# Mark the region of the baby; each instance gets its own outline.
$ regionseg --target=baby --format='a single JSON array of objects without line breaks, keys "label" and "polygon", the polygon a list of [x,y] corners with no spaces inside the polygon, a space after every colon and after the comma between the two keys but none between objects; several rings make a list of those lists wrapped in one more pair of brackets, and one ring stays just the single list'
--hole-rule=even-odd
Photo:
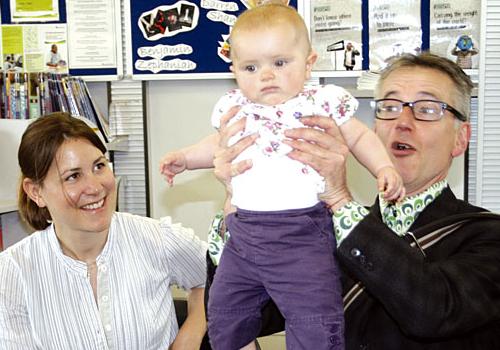
[{"label": "baby", "polygon": [[[230,238],[225,247],[209,294],[208,315],[210,340],[214,349],[238,349],[251,342],[258,334],[260,327],[260,310],[264,303],[272,297],[286,320],[286,339],[288,348],[313,349],[344,349],[343,312],[339,269],[334,257],[336,246],[332,230],[331,214],[317,196],[324,191],[324,180],[315,170],[285,155],[292,149],[282,142],[285,129],[303,127],[301,117],[314,115],[329,116],[335,120],[351,152],[378,180],[378,187],[386,200],[396,200],[405,196],[402,181],[378,137],[367,126],[352,117],[359,103],[346,91],[334,85],[318,86],[305,86],[317,56],[311,47],[306,25],[294,8],[278,4],[266,4],[246,11],[238,17],[230,35],[231,70],[235,76],[239,89],[230,91],[217,102],[212,115],[212,123],[216,128],[220,126],[220,119],[234,105],[242,106],[232,122],[246,117],[245,131],[231,140],[230,144],[249,134],[258,133],[259,137],[253,145],[241,153],[235,161],[252,159],[252,168],[232,179],[232,203],[237,209],[225,219]],[[215,134],[194,145],[165,155],[160,165],[161,171],[171,185],[175,175],[185,170],[211,167],[218,138]]]}]

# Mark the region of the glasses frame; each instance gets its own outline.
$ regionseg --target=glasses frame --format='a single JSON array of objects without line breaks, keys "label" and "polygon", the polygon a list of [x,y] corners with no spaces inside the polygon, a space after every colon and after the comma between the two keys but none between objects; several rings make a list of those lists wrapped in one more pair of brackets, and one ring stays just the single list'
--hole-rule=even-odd
[{"label": "glasses frame", "polygon": [[[410,102],[405,102],[398,99],[392,98],[385,98],[383,99],[377,99],[372,101],[372,105],[374,109],[375,114],[375,118],[381,120],[394,120],[398,118],[403,111],[404,107],[407,106],[412,110],[413,116],[416,120],[428,122],[433,122],[441,120],[444,115],[444,111],[446,110],[450,112],[458,119],[466,123],[467,118],[461,113],[457,110],[448,104],[444,102],[436,100],[426,99],[418,100]],[[419,118],[415,113],[414,108],[415,103],[419,102],[431,102],[438,103],[441,107],[441,113],[439,118],[434,120],[428,120]],[[400,114],[396,117],[392,118],[382,118],[378,117],[377,110],[377,104],[383,101],[393,101],[401,103],[401,110]]]}]

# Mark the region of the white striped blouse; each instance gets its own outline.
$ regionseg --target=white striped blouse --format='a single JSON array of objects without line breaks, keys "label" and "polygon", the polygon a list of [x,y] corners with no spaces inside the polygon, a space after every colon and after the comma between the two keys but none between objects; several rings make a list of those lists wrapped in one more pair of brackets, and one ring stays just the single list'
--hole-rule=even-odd
[{"label": "white striped blouse", "polygon": [[172,224],[169,219],[157,220],[121,213],[114,213],[107,242],[97,261],[98,270],[97,285],[97,306],[87,274],[86,264],[63,255],[52,225],[45,230],[33,234],[0,254],[0,350],[54,349],[68,350],[119,349],[167,349],[174,339],[178,330],[170,287],[174,284],[186,289],[204,286],[206,274],[206,243],[199,240],[191,230]]}]

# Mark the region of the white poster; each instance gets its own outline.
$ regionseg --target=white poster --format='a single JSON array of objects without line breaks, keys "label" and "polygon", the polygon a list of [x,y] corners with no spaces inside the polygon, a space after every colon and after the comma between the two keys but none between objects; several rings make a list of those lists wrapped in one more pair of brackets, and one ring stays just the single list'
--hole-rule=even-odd
[{"label": "white poster", "polygon": [[398,0],[376,0],[369,3],[370,70],[379,70],[385,67],[391,60],[400,56],[404,53],[418,53],[421,49],[421,38],[420,1],[411,0],[407,0],[403,2]]},{"label": "white poster", "polygon": [[458,1],[456,0],[432,0],[430,6],[430,50],[435,53],[448,58],[456,62],[464,69],[478,68],[479,59],[480,17],[481,0]]},{"label": "white poster", "polygon": [[76,69],[103,68],[115,68],[117,65],[117,58],[115,2],[114,0],[74,0],[70,1],[66,1],[69,42],[68,41],[70,69]]},{"label": "white poster", "polygon": [[315,71],[362,70],[362,39],[361,34],[362,28],[361,5],[361,0],[346,0],[342,1],[320,0],[311,0],[310,22],[310,26],[312,46],[318,54],[318,59],[313,69]]},{"label": "white poster", "polygon": [[26,72],[39,72],[48,71],[68,73],[67,29],[65,24],[44,24],[42,25],[27,25],[23,26],[24,49],[24,60]]}]

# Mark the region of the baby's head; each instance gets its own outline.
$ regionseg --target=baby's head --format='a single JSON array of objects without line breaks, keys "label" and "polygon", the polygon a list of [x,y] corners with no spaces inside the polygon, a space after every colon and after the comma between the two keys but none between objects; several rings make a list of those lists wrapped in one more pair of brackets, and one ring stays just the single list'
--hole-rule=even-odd
[{"label": "baby's head", "polygon": [[298,94],[302,89],[306,80],[310,78],[311,69],[317,57],[316,53],[312,50],[306,25],[301,17],[294,8],[279,4],[266,4],[246,11],[239,16],[230,34],[230,56],[232,60],[231,70],[235,75],[238,84],[244,95],[253,102],[265,105],[274,105],[282,103]]}]

